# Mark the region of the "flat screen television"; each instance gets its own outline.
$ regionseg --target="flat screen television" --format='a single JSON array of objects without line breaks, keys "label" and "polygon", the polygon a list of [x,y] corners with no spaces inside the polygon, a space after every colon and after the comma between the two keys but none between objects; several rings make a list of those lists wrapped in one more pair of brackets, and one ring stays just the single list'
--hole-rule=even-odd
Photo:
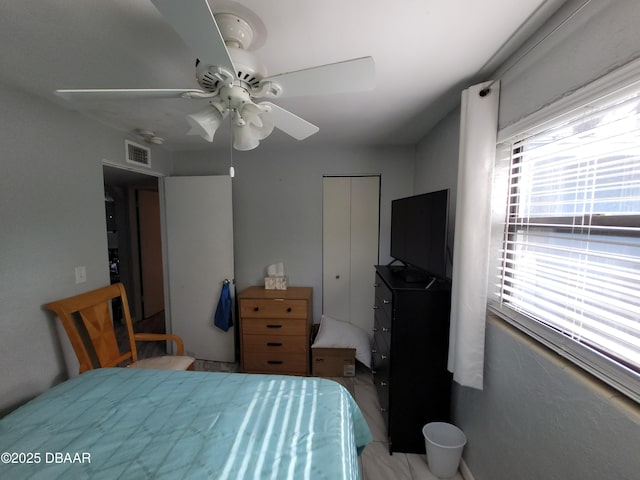
[{"label": "flat screen television", "polygon": [[404,272],[410,282],[409,276],[419,281],[420,277],[431,276],[442,278],[446,276],[448,215],[449,189],[437,191],[394,200],[392,202],[391,240],[391,256],[407,266]]}]

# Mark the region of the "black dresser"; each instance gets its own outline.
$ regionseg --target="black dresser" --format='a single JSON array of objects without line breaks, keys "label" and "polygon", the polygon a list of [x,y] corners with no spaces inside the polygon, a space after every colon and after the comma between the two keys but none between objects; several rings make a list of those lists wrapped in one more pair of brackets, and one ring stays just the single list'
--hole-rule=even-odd
[{"label": "black dresser", "polygon": [[448,281],[435,281],[406,277],[406,268],[393,266],[376,266],[374,343],[372,351],[372,366],[373,376],[387,430],[391,452],[426,453],[422,428],[425,424],[434,421],[450,421],[451,374],[447,371],[450,301],[451,287]]}]

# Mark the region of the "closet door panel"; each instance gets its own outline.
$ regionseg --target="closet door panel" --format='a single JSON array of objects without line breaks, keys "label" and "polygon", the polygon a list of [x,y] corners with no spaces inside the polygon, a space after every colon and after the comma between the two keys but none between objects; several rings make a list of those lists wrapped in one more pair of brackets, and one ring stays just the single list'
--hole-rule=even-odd
[{"label": "closet door panel", "polygon": [[350,308],[350,262],[349,258],[350,244],[350,177],[325,177],[323,183],[323,313],[340,320],[348,320]]},{"label": "closet door panel", "polygon": [[374,290],[371,286],[371,280],[374,276],[375,270],[374,266],[378,263],[379,213],[379,177],[367,176],[365,177],[352,177],[351,182],[351,196],[350,208],[351,212],[350,241],[350,321],[370,334],[373,328],[371,310],[374,303]]},{"label": "closet door panel", "polygon": [[374,293],[371,284],[375,265],[378,261],[379,221],[379,190],[380,180],[378,176],[360,176],[356,177],[324,177],[323,185],[323,313],[332,317],[352,323],[371,334],[373,326],[371,311],[374,301]]}]

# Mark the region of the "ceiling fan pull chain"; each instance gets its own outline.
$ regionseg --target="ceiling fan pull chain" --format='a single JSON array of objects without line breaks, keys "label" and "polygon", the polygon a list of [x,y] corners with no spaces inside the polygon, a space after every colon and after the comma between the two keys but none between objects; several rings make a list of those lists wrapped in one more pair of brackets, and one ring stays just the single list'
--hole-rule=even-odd
[{"label": "ceiling fan pull chain", "polygon": [[235,175],[235,171],[233,163],[233,132],[230,138],[230,161],[229,174],[232,179]]}]

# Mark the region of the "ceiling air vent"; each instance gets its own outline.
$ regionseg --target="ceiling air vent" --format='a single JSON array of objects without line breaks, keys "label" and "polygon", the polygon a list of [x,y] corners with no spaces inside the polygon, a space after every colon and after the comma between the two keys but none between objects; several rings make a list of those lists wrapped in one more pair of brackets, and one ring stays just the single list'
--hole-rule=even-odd
[{"label": "ceiling air vent", "polygon": [[145,147],[128,140],[125,140],[126,156],[126,162],[140,166],[151,167],[150,150],[148,147]]}]

